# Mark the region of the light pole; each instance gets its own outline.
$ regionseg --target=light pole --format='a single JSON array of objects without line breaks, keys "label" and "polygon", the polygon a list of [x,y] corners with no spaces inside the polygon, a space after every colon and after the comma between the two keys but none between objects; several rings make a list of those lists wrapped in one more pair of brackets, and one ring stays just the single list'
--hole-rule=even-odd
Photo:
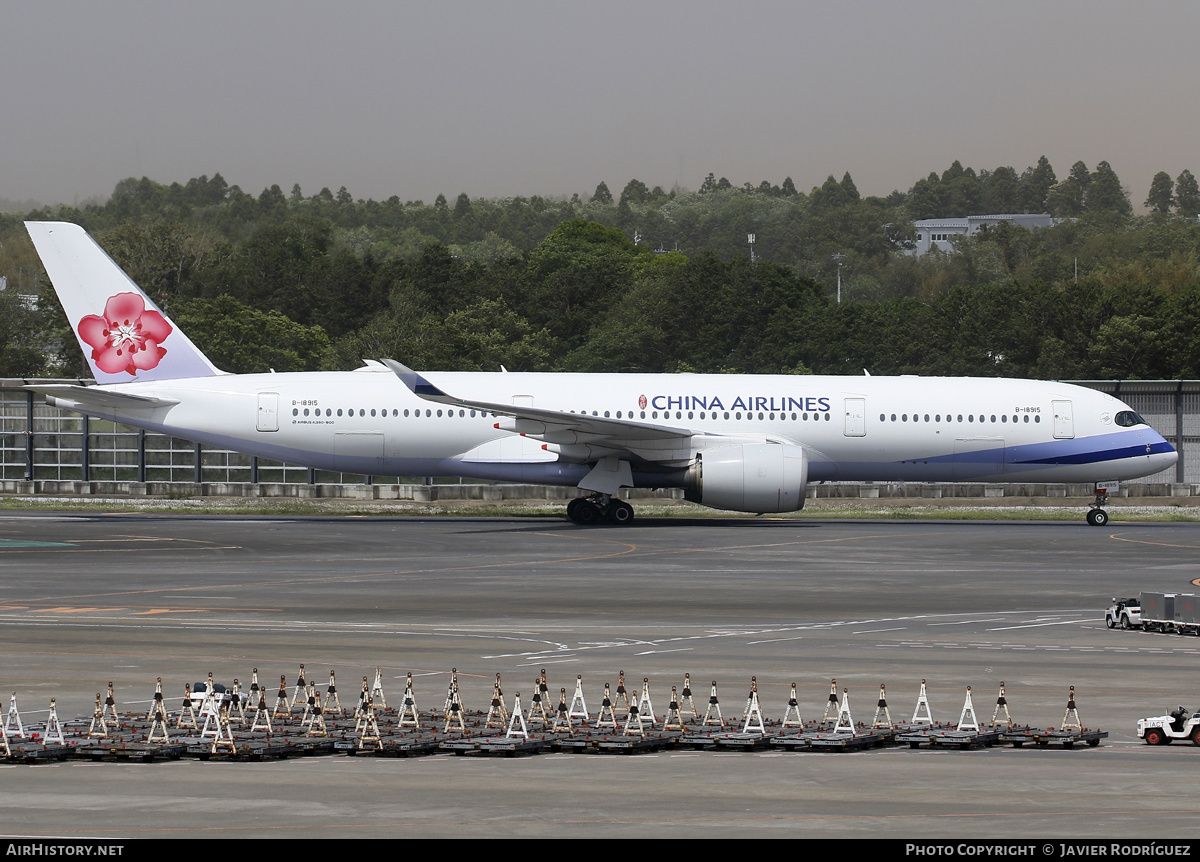
[{"label": "light pole", "polygon": [[839,253],[832,256],[837,263],[838,268],[837,271],[837,304],[840,304],[841,298],[841,271],[843,254]]}]

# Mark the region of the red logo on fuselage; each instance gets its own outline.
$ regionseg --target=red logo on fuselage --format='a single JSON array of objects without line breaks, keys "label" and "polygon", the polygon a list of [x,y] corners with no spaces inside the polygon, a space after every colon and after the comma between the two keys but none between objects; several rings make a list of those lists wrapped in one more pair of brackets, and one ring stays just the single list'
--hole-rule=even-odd
[{"label": "red logo on fuselage", "polygon": [[638,402],[640,409],[644,410],[647,406],[648,402],[647,398],[644,394],[639,397]]}]

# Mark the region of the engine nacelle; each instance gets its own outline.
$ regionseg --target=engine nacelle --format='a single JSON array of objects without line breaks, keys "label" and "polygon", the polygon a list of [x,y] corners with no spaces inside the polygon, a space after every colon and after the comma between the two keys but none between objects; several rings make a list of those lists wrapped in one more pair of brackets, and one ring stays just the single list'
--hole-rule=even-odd
[{"label": "engine nacelle", "polygon": [[735,511],[759,513],[779,513],[800,510],[804,504],[808,473],[807,459],[801,446],[763,443],[727,446],[699,453],[686,475],[685,498],[690,501],[714,508]]}]

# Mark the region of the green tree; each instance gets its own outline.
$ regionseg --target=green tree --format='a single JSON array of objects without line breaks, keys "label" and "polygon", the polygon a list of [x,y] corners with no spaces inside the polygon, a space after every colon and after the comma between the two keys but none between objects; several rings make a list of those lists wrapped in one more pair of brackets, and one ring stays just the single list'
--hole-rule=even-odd
[{"label": "green tree", "polygon": [[1148,316],[1136,315],[1114,316],[1100,326],[1088,352],[1091,359],[1096,365],[1100,375],[1107,378],[1126,379],[1155,375],[1152,369],[1156,366],[1161,345],[1161,340],[1154,320]]},{"label": "green tree", "polygon": [[1013,213],[1020,209],[1022,197],[1020,183],[1015,170],[1011,167],[999,167],[981,178],[982,194],[981,202],[983,210],[991,214]]},{"label": "green tree", "polygon": [[206,231],[186,222],[157,218],[141,222],[127,221],[112,229],[98,234],[97,238],[101,245],[140,288],[165,309],[178,297],[195,293],[197,284],[227,253],[227,246]]},{"label": "green tree", "polygon": [[[44,320],[44,315],[39,315],[39,306],[47,301],[31,296],[19,296],[15,287],[11,285],[0,293],[0,377],[37,377],[44,373],[52,336]],[[78,352],[73,341],[63,349]]]},{"label": "green tree", "polygon": [[1056,175],[1047,158],[1043,155],[1039,159],[1036,166],[1028,169],[1021,175],[1020,190],[1020,205],[1023,212],[1032,213],[1041,213],[1047,211],[1047,197],[1051,188],[1056,184]]},{"label": "green tree", "polygon": [[303,326],[276,312],[263,312],[242,304],[227,294],[213,299],[196,299],[179,303],[173,313],[174,321],[201,345],[213,363],[222,369],[237,373],[304,371],[325,370],[332,365],[332,344],[321,326]]},{"label": "green tree", "polygon": [[1144,204],[1148,208],[1153,212],[1165,214],[1169,213],[1174,204],[1173,181],[1167,173],[1160,171],[1153,177],[1148,196]]},{"label": "green tree", "polygon": [[628,204],[641,204],[647,201],[650,197],[650,192],[645,183],[636,179],[631,179],[626,185],[622,191],[620,201]]},{"label": "green tree", "polygon": [[613,204],[613,197],[606,183],[602,180],[596,188],[592,196],[592,201],[606,206]]},{"label": "green tree", "polygon": [[1200,187],[1195,176],[1189,170],[1184,169],[1176,180],[1175,195],[1176,210],[1178,214],[1192,218],[1200,214]]},{"label": "green tree", "polygon": [[1092,175],[1086,198],[1086,205],[1089,212],[1113,213],[1123,215],[1131,215],[1132,206],[1115,172],[1107,161],[1101,161]]},{"label": "green tree", "polygon": [[841,181],[840,185],[849,201],[859,201],[861,197],[849,172],[846,171]]},{"label": "green tree", "polygon": [[511,310],[503,301],[484,298],[469,307],[451,314],[446,319],[447,336],[456,369],[463,370],[496,371],[502,365],[510,371],[539,371],[548,369],[553,339],[546,328],[535,331],[528,321]]},{"label": "green tree", "polygon": [[535,329],[546,328],[569,349],[584,342],[588,330],[602,317],[602,309],[619,299],[629,285],[636,248],[621,230],[577,219],[562,223],[530,254],[518,297],[512,297],[511,307],[529,320]]},{"label": "green tree", "polygon": [[471,202],[469,196],[465,193],[460,193],[457,198],[453,211],[454,217],[459,220],[465,219],[471,215]]},{"label": "green tree", "polygon": [[1083,213],[1087,207],[1087,197],[1092,175],[1082,161],[1078,161],[1072,165],[1068,178],[1052,186],[1046,196],[1046,206],[1050,214],[1059,217],[1074,217]]}]

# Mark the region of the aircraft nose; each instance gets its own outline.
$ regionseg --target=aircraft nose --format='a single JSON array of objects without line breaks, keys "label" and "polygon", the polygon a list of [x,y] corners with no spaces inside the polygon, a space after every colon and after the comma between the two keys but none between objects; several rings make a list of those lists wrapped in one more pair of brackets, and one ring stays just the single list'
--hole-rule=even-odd
[{"label": "aircraft nose", "polygon": [[1153,432],[1151,441],[1148,445],[1148,452],[1151,462],[1155,465],[1157,470],[1166,470],[1176,465],[1179,457],[1177,450],[1157,432]]}]

